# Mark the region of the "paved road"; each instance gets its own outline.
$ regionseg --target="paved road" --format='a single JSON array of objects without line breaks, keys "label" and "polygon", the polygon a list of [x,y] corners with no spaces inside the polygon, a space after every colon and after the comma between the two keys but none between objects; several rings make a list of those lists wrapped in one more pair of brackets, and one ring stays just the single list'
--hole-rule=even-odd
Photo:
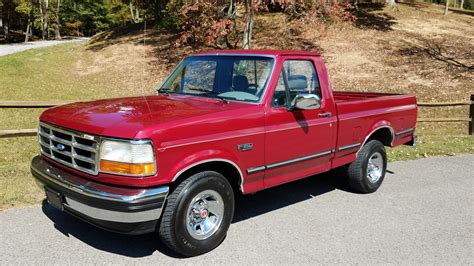
[{"label": "paved road", "polygon": [[61,44],[70,42],[83,41],[89,40],[91,38],[84,38],[79,38],[63,40],[37,41],[24,43],[7,44],[4,44],[0,45],[0,56],[4,56],[10,54],[36,48],[39,48]]},{"label": "paved road", "polygon": [[47,206],[36,206],[5,211],[0,214],[0,250],[1,264],[40,264],[61,263],[84,264],[88,263],[121,264],[160,264],[177,262],[206,264],[239,263],[266,263],[271,264],[308,263],[407,263],[473,264],[474,237],[473,218],[473,201],[474,155],[435,158],[389,164],[389,169],[392,173],[388,174],[382,187],[374,194],[364,195],[348,192],[338,174],[316,176],[255,194],[240,198],[235,220],[223,244],[210,253],[194,258],[179,258],[157,241],[153,235],[129,237],[102,231]]}]

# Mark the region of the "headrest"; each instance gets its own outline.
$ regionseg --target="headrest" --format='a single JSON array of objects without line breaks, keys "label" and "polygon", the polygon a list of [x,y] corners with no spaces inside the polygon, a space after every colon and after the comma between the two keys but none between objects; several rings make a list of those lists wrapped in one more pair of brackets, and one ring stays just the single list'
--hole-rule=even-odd
[{"label": "headrest", "polygon": [[233,86],[235,90],[240,91],[246,91],[248,90],[249,84],[247,77],[243,75],[235,75],[233,79]]}]

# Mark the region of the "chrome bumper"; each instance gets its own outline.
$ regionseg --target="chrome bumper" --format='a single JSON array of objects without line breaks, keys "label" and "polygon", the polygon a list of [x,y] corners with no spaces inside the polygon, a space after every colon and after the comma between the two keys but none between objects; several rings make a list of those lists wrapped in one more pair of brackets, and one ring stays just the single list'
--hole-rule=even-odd
[{"label": "chrome bumper", "polygon": [[[137,226],[132,227],[126,225],[155,221],[159,219],[167,196],[169,191],[169,187],[165,186],[154,188],[126,188],[106,185],[88,180],[55,167],[40,156],[33,157],[31,165],[31,171],[37,182],[40,187],[55,191],[61,195],[64,210],[84,220],[100,227],[114,231],[125,233],[130,233],[129,230],[123,228],[137,228]],[[151,231],[151,228],[144,230],[143,226],[138,226],[143,231]]]}]

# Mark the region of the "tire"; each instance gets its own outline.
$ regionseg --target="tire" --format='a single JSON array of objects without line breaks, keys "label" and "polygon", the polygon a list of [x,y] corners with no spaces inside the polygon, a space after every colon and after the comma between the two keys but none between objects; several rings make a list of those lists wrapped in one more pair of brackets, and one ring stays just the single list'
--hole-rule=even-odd
[{"label": "tire", "polygon": [[387,166],[387,158],[384,146],[380,141],[375,140],[371,140],[362,147],[358,154],[356,160],[351,163],[348,168],[349,185],[354,190],[361,193],[373,193],[378,189],[383,182]]},{"label": "tire", "polygon": [[[234,211],[234,195],[233,190],[227,179],[219,173],[212,171],[204,171],[191,176],[180,183],[169,196],[161,219],[158,231],[159,236],[162,242],[175,252],[185,256],[196,256],[207,252],[215,248],[224,240],[233,217]],[[194,229],[190,229],[192,224]]]}]

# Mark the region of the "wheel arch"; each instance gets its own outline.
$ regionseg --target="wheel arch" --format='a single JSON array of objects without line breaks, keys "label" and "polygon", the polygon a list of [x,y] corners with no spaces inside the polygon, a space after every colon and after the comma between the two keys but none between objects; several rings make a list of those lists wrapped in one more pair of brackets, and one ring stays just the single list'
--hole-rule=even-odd
[{"label": "wheel arch", "polygon": [[181,181],[194,174],[203,171],[215,171],[223,175],[229,182],[235,191],[244,192],[243,185],[243,174],[239,166],[234,162],[230,160],[222,158],[214,158],[210,159],[207,159],[195,162],[183,168],[175,174],[172,180],[173,184],[179,184]]},{"label": "wheel arch", "polygon": [[393,142],[395,138],[395,134],[393,129],[388,123],[384,123],[381,125],[375,126],[366,137],[364,141],[357,152],[357,154],[358,154],[365,144],[371,140],[377,140],[381,142],[384,146],[389,146],[389,147],[393,146]]}]

